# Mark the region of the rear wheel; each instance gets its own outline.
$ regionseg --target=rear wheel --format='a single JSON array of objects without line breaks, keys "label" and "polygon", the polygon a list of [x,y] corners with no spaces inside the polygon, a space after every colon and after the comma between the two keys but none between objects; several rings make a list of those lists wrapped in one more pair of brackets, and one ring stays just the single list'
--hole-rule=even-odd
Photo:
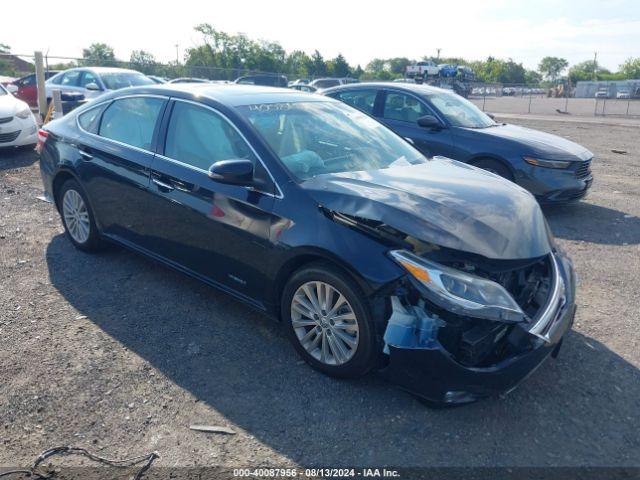
[{"label": "rear wheel", "polygon": [[289,337],[295,348],[305,361],[318,370],[331,376],[347,378],[361,376],[373,367],[375,360],[375,339],[368,302],[354,281],[332,266],[320,263],[302,269],[295,273],[285,286],[281,302],[282,319]]},{"label": "rear wheel", "polygon": [[76,248],[90,252],[100,250],[104,245],[96,226],[93,213],[86,198],[85,194],[76,180],[67,180],[63,185],[58,195],[58,203],[64,227],[67,235]]},{"label": "rear wheel", "polygon": [[473,161],[473,165],[477,167],[485,170],[500,176],[508,180],[513,181],[514,179],[512,174],[508,167],[507,167],[502,163],[496,160],[486,158],[488,159],[481,159],[474,162]]}]

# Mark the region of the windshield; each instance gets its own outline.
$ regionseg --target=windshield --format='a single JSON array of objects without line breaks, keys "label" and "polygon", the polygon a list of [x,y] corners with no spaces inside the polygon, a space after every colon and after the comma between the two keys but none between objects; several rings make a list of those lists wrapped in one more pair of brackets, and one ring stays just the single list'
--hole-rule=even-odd
[{"label": "windshield", "polygon": [[134,86],[153,85],[154,81],[139,73],[126,73],[118,72],[116,73],[102,73],[100,76],[105,85],[108,90],[115,90]]},{"label": "windshield", "polygon": [[492,126],[496,124],[493,120],[479,109],[472,103],[460,96],[453,93],[440,92],[438,93],[428,94],[427,98],[438,111],[454,126],[470,128],[484,128]]},{"label": "windshield", "polygon": [[239,107],[240,111],[253,125],[279,157],[287,169],[300,180],[305,180],[317,175],[333,173],[375,170],[398,165],[406,165],[426,162],[425,158],[409,144],[372,118],[346,105],[336,102],[298,102],[292,103],[257,104]]}]

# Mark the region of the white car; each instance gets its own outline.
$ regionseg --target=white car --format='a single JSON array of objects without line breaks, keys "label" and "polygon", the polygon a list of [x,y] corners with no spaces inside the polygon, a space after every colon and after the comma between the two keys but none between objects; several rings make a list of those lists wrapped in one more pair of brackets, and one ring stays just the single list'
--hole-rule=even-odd
[{"label": "white car", "polygon": [[618,99],[628,99],[630,98],[630,94],[628,90],[621,90],[617,92],[616,97]]},{"label": "white car", "polygon": [[37,126],[36,121],[27,103],[14,97],[4,86],[0,85],[0,147],[14,147],[31,145],[37,143]]},{"label": "white car", "polygon": [[80,68],[74,68],[63,71],[52,77],[45,82],[45,87],[47,99],[52,99],[52,90],[56,89],[60,90],[64,93],[69,92],[76,92],[81,93],[88,99],[94,98],[103,94],[108,91],[117,90],[122,88],[156,84],[153,80],[139,72],[132,70],[118,68],[98,67],[82,67]]}]

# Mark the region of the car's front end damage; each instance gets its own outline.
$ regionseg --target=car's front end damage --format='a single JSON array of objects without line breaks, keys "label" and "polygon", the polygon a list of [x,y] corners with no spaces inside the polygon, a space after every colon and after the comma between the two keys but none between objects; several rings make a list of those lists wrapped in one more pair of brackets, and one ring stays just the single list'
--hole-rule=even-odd
[{"label": "car's front end damage", "polygon": [[[570,260],[557,250],[543,257],[520,262],[507,261],[478,263],[461,252],[445,252],[438,248],[428,258],[438,257],[440,264],[405,251],[391,251],[407,270],[407,275],[398,285],[390,299],[391,311],[384,334],[385,353],[388,357],[383,374],[405,388],[436,404],[460,404],[513,389],[551,354],[557,354],[564,334],[572,325],[575,309],[574,295],[575,281]],[[484,281],[487,285],[473,287],[479,281]]]},{"label": "car's front end damage", "polygon": [[575,311],[575,276],[570,259],[557,247],[539,206],[531,195],[513,184],[502,179],[486,178],[476,170],[458,163],[437,159],[424,166],[362,173],[350,173],[315,179],[306,183],[328,218],[378,240],[386,261],[394,262],[401,272],[399,278],[379,290],[377,296],[383,298],[388,308],[378,323],[382,333],[383,365],[382,372],[387,378],[434,404],[459,404],[511,390],[533,371],[549,356],[558,352],[564,335],[571,327]]}]

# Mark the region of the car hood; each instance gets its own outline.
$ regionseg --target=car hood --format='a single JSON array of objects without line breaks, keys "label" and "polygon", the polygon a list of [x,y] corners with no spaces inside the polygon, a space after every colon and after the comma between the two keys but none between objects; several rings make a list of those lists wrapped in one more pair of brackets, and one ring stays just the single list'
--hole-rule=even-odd
[{"label": "car hood", "polygon": [[578,144],[555,135],[519,126],[507,124],[500,124],[496,126],[480,129],[465,129],[479,135],[500,139],[504,139],[516,142],[521,145],[527,150],[522,153],[538,156],[544,159],[571,160],[590,160],[594,155],[586,148]]},{"label": "car hood", "polygon": [[12,116],[27,107],[26,103],[16,98],[11,95],[2,95],[0,98],[0,118]]},{"label": "car hood", "polygon": [[534,197],[522,188],[502,178],[468,165],[441,157],[436,157],[423,164],[389,168],[378,170],[319,175],[300,184],[319,205],[338,213],[380,222],[422,241],[495,259],[521,259],[538,257],[551,252],[551,238],[546,221]]}]

